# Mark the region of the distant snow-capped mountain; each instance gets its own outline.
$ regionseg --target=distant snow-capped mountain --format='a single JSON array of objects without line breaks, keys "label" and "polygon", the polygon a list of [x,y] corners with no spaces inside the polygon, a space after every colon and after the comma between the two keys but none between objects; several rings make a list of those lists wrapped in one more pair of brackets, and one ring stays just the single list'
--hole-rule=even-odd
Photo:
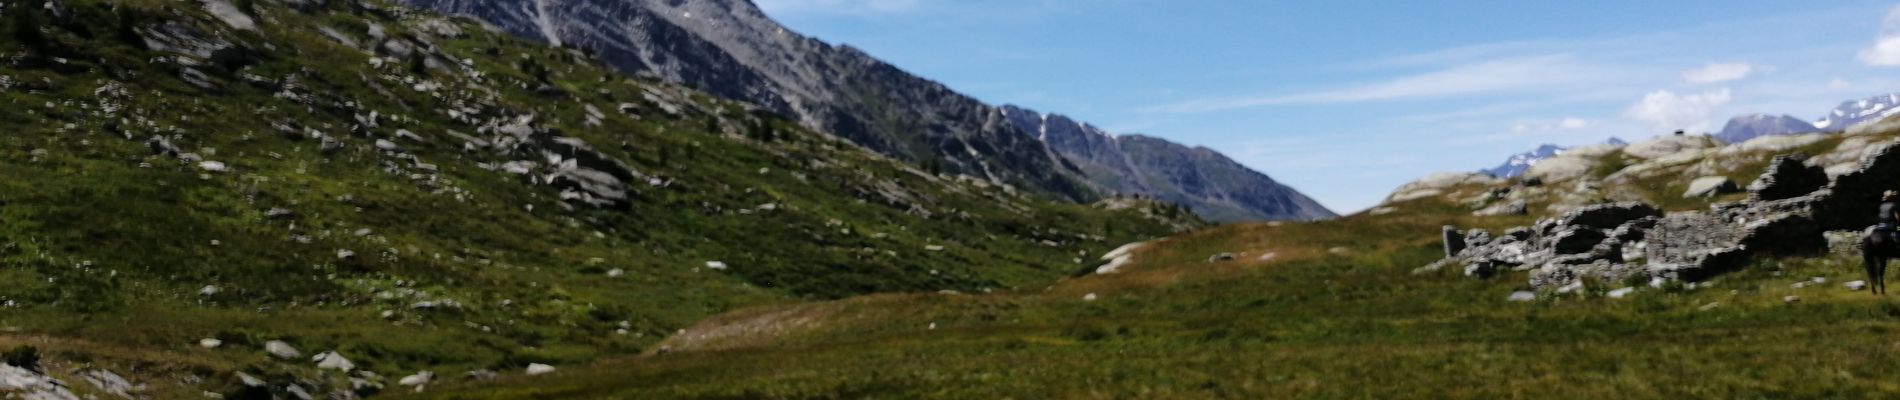
[{"label": "distant snow-capped mountain", "polygon": [[1859,100],[1853,100],[1844,102],[1812,125],[1824,131],[1839,131],[1858,124],[1875,121],[1900,113],[1900,93],[1879,95]]},{"label": "distant snow-capped mountain", "polygon": [[[1531,167],[1542,161],[1557,156],[1569,148],[1550,144],[1544,144],[1533,150],[1513,155],[1502,164],[1496,167],[1480,171],[1501,178],[1510,178],[1520,176]],[[1605,144],[1620,146],[1629,144],[1618,138],[1610,138]]]},{"label": "distant snow-capped mountain", "polygon": [[1815,132],[1821,130],[1813,124],[1795,117],[1785,115],[1751,114],[1731,118],[1722,131],[1714,136],[1726,143],[1740,143],[1757,137],[1773,135],[1786,135]]}]

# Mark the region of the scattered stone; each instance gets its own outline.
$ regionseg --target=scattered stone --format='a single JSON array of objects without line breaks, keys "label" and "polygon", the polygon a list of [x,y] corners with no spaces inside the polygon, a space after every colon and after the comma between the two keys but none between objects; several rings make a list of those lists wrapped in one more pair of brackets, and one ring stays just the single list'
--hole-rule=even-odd
[{"label": "scattered stone", "polygon": [[234,372],[235,376],[239,379],[241,384],[250,387],[261,387],[266,385],[268,383],[263,380],[242,372]]},{"label": "scattered stone", "polygon": [[1857,291],[1864,290],[1867,286],[1867,281],[1857,280],[1844,283],[1844,287],[1851,291]]},{"label": "scattered stone", "polygon": [[1083,296],[1083,301],[1094,301],[1098,299],[1097,294],[1093,293],[1088,293]]},{"label": "scattered stone", "polygon": [[295,212],[284,208],[271,208],[265,213],[266,219],[279,220],[294,219],[298,216]]},{"label": "scattered stone", "polygon": [[211,172],[224,172],[228,170],[226,163],[215,161],[202,161],[197,165],[202,169]]},{"label": "scattered stone", "polygon": [[526,369],[526,374],[531,376],[547,374],[553,372],[557,369],[551,365],[535,363],[531,363]]},{"label": "scattered stone", "polygon": [[415,374],[404,377],[398,380],[398,384],[402,386],[412,386],[416,387],[419,392],[422,386],[428,384],[433,378],[433,373],[429,371],[422,371]]},{"label": "scattered stone", "polygon": [[1794,295],[1784,296],[1783,299],[1784,303],[1789,304],[1795,304],[1800,302],[1801,298]]},{"label": "scattered stone", "polygon": [[1622,299],[1633,293],[1637,289],[1634,287],[1625,287],[1623,288],[1616,289],[1606,293],[1607,297],[1615,299]]},{"label": "scattered stone", "polygon": [[619,268],[615,268],[610,270],[606,272],[606,276],[612,278],[616,278],[620,277],[624,275],[624,270]]},{"label": "scattered stone", "polygon": [[317,362],[317,368],[322,369],[336,370],[344,372],[348,372],[354,369],[354,364],[336,352],[332,351],[331,352],[321,353],[312,359]]},{"label": "scattered stone", "polygon": [[705,263],[705,267],[712,270],[720,270],[722,271],[728,268],[727,264],[720,261],[709,261]]},{"label": "scattered stone", "polygon": [[1507,299],[1508,301],[1515,302],[1526,302],[1533,301],[1537,298],[1535,292],[1529,291],[1515,291]]},{"label": "scattered stone", "polygon": [[469,380],[482,381],[491,380],[499,376],[496,372],[489,370],[484,369],[471,371],[464,374],[464,377]]},{"label": "scattered stone", "polygon": [[223,343],[221,340],[213,338],[200,339],[199,344],[200,346],[207,349],[215,349],[220,347]]},{"label": "scattered stone", "polygon": [[1211,262],[1218,262],[1231,261],[1235,259],[1235,255],[1232,253],[1220,253],[1212,256],[1206,261]]},{"label": "scattered stone", "polygon": [[340,249],[336,251],[337,258],[341,260],[352,260],[355,256],[355,252],[345,249]]},{"label": "scattered stone", "polygon": [[222,291],[217,287],[212,285],[205,286],[198,292],[200,296],[207,297],[215,295]]},{"label": "scattered stone", "polygon": [[135,384],[120,375],[106,369],[90,369],[80,373],[80,377],[96,388],[110,394],[126,399],[140,398],[134,394],[145,389],[145,385]]},{"label": "scattered stone", "polygon": [[267,342],[264,348],[265,352],[274,357],[282,359],[290,359],[300,357],[301,353],[296,349],[283,341],[273,340]]},{"label": "scattered stone", "polygon": [[927,245],[924,250],[931,252],[941,252],[945,250],[945,247],[941,245]]}]

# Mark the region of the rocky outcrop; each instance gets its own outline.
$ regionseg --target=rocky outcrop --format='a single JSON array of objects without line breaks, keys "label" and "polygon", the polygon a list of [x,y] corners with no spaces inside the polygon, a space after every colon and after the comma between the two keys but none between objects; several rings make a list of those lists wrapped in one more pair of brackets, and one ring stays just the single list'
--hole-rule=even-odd
[{"label": "rocky outcrop", "polygon": [[1872,210],[1859,199],[1881,187],[1875,176],[1896,176],[1900,169],[1900,154],[1885,151],[1867,160],[1862,169],[1830,184],[1818,168],[1807,166],[1800,157],[1781,157],[1751,188],[1751,200],[1717,205],[1706,211],[1664,213],[1646,204],[1626,202],[1583,207],[1527,227],[1510,230],[1492,240],[1490,233],[1475,229],[1460,237],[1446,234],[1447,258],[1420,270],[1424,272],[1461,264],[1466,275],[1488,277],[1506,270],[1529,271],[1530,286],[1547,289],[1570,286],[1586,278],[1602,281],[1622,281],[1637,277],[1700,281],[1743,268],[1756,258],[1825,254],[1830,245],[1826,231],[1860,223],[1843,210]]},{"label": "rocky outcrop", "polygon": [[1806,158],[1801,156],[1779,156],[1772,161],[1767,172],[1748,187],[1751,201],[1770,201],[1787,199],[1797,197],[1811,193],[1828,184],[1829,179],[1823,168],[1806,165]]}]

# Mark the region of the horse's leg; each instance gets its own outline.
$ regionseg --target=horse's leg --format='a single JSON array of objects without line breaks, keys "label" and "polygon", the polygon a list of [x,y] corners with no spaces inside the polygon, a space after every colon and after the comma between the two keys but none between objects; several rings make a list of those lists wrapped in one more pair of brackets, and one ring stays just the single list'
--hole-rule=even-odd
[{"label": "horse's leg", "polygon": [[1869,276],[1869,286],[1872,290],[1873,294],[1879,295],[1884,293],[1884,278],[1886,266],[1888,260],[1883,256],[1875,256],[1874,258],[1867,260],[1867,272]]},{"label": "horse's leg", "polygon": [[1877,243],[1871,238],[1867,238],[1862,241],[1861,246],[1863,261],[1863,268],[1868,280],[1868,286],[1871,293],[1879,295],[1882,289],[1880,286],[1883,280],[1880,273],[1882,268],[1876,265],[1884,260],[1883,255],[1877,254],[1873,246]]}]

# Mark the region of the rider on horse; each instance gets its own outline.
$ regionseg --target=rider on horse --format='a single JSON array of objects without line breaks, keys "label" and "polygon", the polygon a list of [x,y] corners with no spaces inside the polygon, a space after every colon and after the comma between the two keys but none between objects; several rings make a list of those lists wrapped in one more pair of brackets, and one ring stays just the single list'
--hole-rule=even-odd
[{"label": "rider on horse", "polygon": [[1896,239],[1896,242],[1900,242],[1900,232],[1895,232],[1900,230],[1900,218],[1900,191],[1887,190],[1883,193],[1882,202],[1879,207],[1879,214],[1875,230],[1888,233],[1890,237]]}]

